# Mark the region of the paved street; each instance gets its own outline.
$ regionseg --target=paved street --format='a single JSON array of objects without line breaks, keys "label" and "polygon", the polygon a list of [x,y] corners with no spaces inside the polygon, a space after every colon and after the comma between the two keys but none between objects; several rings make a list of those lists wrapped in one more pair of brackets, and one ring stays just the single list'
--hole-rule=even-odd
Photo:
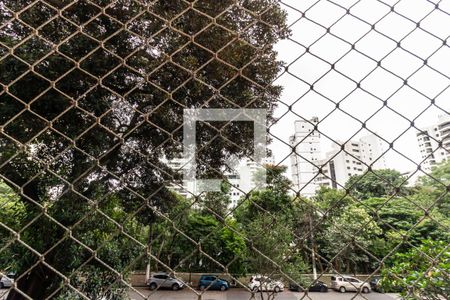
[{"label": "paved street", "polygon": [[[277,294],[275,300],[298,300],[302,299],[319,300],[348,300],[352,299],[359,300],[365,299],[370,300],[392,300],[396,299],[395,295],[382,294],[373,292],[369,294],[364,294],[364,297],[358,295],[355,297],[356,293],[348,293],[342,294],[337,292],[331,291],[327,293],[309,293],[307,296],[303,293],[284,291],[283,293]],[[143,289],[139,288],[137,293],[133,291],[129,293],[130,300],[142,300],[146,299],[153,300],[199,300],[198,295],[192,291],[187,289],[175,292],[167,290],[153,292],[147,289]],[[226,292],[214,291],[208,291],[203,294],[201,300],[250,300],[252,294],[242,289],[232,289]],[[0,291],[0,300],[5,300],[7,295],[8,290],[6,289]],[[252,299],[258,300],[262,299],[258,296]],[[142,297],[140,294],[144,295],[146,297]],[[200,293],[200,290],[195,292]]]},{"label": "paved street", "polygon": [[[276,300],[297,300],[301,299],[322,300],[348,300],[353,299],[358,300],[362,299],[375,300],[396,300],[395,295],[382,294],[373,292],[369,294],[364,294],[364,297],[349,292],[344,294],[332,291],[325,293],[310,293],[306,295],[303,293],[284,291],[276,296]],[[187,289],[175,292],[166,290],[153,292],[146,289],[138,289],[138,292],[144,295],[146,297],[143,297],[136,292],[130,292],[129,295],[131,300],[142,300],[146,299],[157,300],[199,300],[198,295],[192,291]],[[208,291],[204,293],[201,299],[204,300],[245,300],[254,299],[256,298],[251,298],[251,293],[248,292],[242,289],[232,289],[226,292],[214,291]],[[258,295],[257,299],[261,299]],[[200,290],[195,292],[200,293]]]}]

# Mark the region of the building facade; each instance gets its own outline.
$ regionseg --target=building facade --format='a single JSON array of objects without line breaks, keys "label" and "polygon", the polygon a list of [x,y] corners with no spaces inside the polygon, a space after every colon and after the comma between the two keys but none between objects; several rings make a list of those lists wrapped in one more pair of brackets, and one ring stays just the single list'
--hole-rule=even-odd
[{"label": "building facade", "polygon": [[235,171],[231,174],[226,174],[227,179],[231,186],[229,193],[230,199],[231,200],[230,207],[233,208],[238,204],[240,199],[248,193],[259,188],[263,187],[264,183],[258,183],[255,175],[259,172],[264,172],[265,170],[264,165],[270,164],[268,165],[274,164],[274,160],[273,157],[263,159],[265,160],[261,163],[257,163],[249,159],[245,159],[240,162]]},{"label": "building facade", "polygon": [[[320,161],[320,165],[322,166],[322,171],[316,178],[315,182],[319,187],[322,186],[339,189],[343,188],[351,176],[364,174],[370,166],[371,169],[383,169],[388,168],[383,154],[388,150],[387,144],[374,135],[369,135],[363,137],[356,141],[350,141],[344,144],[343,149],[336,145],[333,150],[326,153],[325,158]],[[343,142],[338,142],[339,144],[343,144]]]},{"label": "building facade", "polygon": [[[230,208],[234,207],[238,204],[241,197],[253,190],[260,188],[261,184],[258,184],[255,180],[255,176],[257,173],[265,170],[264,165],[269,164],[274,164],[274,159],[272,157],[265,158],[260,164],[249,159],[244,159],[240,160],[235,168],[234,172],[229,172],[224,174],[231,186],[230,188],[229,195],[231,201]],[[168,185],[170,189],[187,198],[189,198],[199,194],[200,192],[194,181],[181,180],[183,181],[176,183],[173,182]],[[184,167],[187,167],[186,161],[182,157],[169,160],[164,160],[168,167],[169,167],[177,173],[182,175]]]},{"label": "building facade", "polygon": [[[431,171],[432,167],[445,161],[450,159],[450,114],[445,116],[440,116],[437,123],[431,126],[421,129],[416,135],[419,146],[421,157],[423,161],[421,165],[423,171],[427,172]],[[442,147],[439,147],[439,143],[442,143]]]},{"label": "building facade", "polygon": [[387,168],[386,161],[384,155],[389,146],[375,135],[371,134],[354,141],[345,142],[338,142],[332,146],[332,150],[325,153],[321,153],[321,135],[317,130],[318,118],[315,117],[308,121],[302,120],[295,122],[295,133],[290,139],[290,144],[292,148],[291,158],[291,168],[293,185],[295,190],[305,197],[312,197],[321,186],[339,189],[344,187],[350,176],[363,174],[367,170],[369,166],[373,169],[382,169]]},{"label": "building facade", "polygon": [[319,170],[318,165],[321,153],[320,133],[317,129],[317,125],[320,121],[316,116],[310,120],[299,120],[295,121],[295,131],[294,135],[290,137],[290,144],[292,151],[290,156],[293,187],[295,191],[297,191],[302,195],[308,197],[314,196],[317,189],[317,185],[314,182]]}]

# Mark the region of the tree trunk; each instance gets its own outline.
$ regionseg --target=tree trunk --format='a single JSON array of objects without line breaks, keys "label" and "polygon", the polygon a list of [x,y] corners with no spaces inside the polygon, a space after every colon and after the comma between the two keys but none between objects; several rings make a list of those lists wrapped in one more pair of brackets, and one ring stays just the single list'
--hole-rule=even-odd
[{"label": "tree trunk", "polygon": [[[151,254],[152,249],[153,235],[153,226],[154,225],[150,224],[149,231],[148,242],[149,250],[150,254]],[[146,270],[146,274],[145,278],[146,284],[150,278],[151,274],[151,255],[150,256],[149,254]]]},{"label": "tree trunk", "polygon": [[[27,295],[34,300],[38,300],[45,299],[46,289],[52,282],[55,275],[54,273],[49,271],[46,267],[40,264],[35,267],[26,275],[20,278],[16,283],[19,290]],[[21,300],[26,299],[23,295],[16,291],[17,290],[12,289],[8,295],[7,300]]]}]

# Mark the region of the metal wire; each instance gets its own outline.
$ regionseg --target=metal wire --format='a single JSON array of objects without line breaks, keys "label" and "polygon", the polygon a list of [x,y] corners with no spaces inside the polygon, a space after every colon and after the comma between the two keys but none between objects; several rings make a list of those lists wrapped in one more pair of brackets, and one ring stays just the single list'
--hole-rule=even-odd
[{"label": "metal wire", "polygon": [[[244,240],[254,254],[274,267],[268,276],[276,275],[294,283],[298,280],[275,259],[256,246],[254,240],[226,221],[244,207],[250,205],[267,220],[266,227],[280,226],[287,231],[293,230],[278,220],[275,212],[265,208],[252,197],[253,191],[244,191],[238,186],[233,187],[244,195],[233,208],[223,214],[208,206],[203,209],[221,224],[197,240],[183,228],[183,217],[191,210],[202,206],[203,195],[183,190],[190,197],[185,207],[175,212],[170,210],[171,188],[187,189],[179,177],[184,165],[174,171],[161,158],[173,159],[182,150],[183,110],[191,108],[266,108],[269,112],[267,130],[271,139],[289,148],[291,152],[277,164],[286,164],[289,157],[295,155],[316,168],[317,172],[306,185],[313,185],[319,176],[331,179],[322,169],[341,152],[360,162],[367,171],[394,190],[376,210],[360,199],[351,186],[335,183],[342,192],[335,204],[325,209],[301,195],[305,192],[290,185],[291,203],[299,203],[310,210],[311,225],[304,233],[292,232],[293,239],[278,241],[280,245],[315,254],[317,262],[326,267],[319,273],[319,279],[328,273],[341,274],[333,266],[348,248],[363,252],[376,266],[366,277],[376,275],[403,246],[422,252],[410,239],[412,233],[422,222],[431,221],[448,233],[448,225],[434,219],[431,213],[448,197],[449,184],[420,166],[437,151],[449,151],[442,142],[430,136],[440,146],[419,164],[395,147],[409,130],[422,130],[415,125],[421,116],[433,109],[449,115],[436,99],[448,96],[450,75],[430,62],[441,51],[448,50],[448,29],[444,36],[422,25],[433,14],[449,14],[443,1],[421,1],[430,8],[417,19],[402,13],[401,5],[415,5],[401,1],[361,0],[350,3],[328,0],[321,0],[297,6],[288,1],[260,0],[256,1],[232,0],[216,3],[204,0],[151,1],[137,0],[0,0],[0,109],[0,179],[17,194],[10,202],[28,212],[18,226],[5,219],[0,221],[1,230],[5,237],[0,244],[0,255],[27,256],[9,293],[18,299],[96,298],[86,292],[91,264],[109,276],[108,284],[92,288],[98,297],[106,296],[113,300],[119,290],[135,292],[144,299],[152,299],[153,292],[146,296],[131,283],[129,276],[145,260],[153,261],[172,274],[186,271],[186,267],[199,256],[252,293],[237,274],[231,274],[229,267],[239,259],[235,257],[224,263],[213,253],[209,253],[202,247],[222,230],[226,229]],[[247,147],[252,126],[241,128],[237,133],[231,120],[217,125],[202,121],[201,145],[197,150],[205,174],[224,176],[223,166],[226,158],[206,153],[217,146],[227,145],[225,156],[232,151],[248,158],[253,151]],[[346,201],[359,205],[371,214],[371,219],[358,225],[356,232],[335,224],[346,239],[343,247],[330,257],[316,251],[310,237],[322,233],[321,226],[329,220],[340,204]],[[273,129],[289,114],[314,126],[314,130],[340,148],[334,155],[319,163],[296,153],[297,146],[306,142],[309,135],[294,145],[273,133]],[[175,265],[170,265],[156,254],[157,241],[166,239],[164,231],[152,237],[152,224],[162,223],[190,245],[192,251]],[[401,237],[384,257],[379,257],[354,237],[376,221]],[[394,153],[417,168],[398,187],[373,170],[373,164],[389,152]],[[389,146],[371,165],[344,148],[361,132],[370,132]],[[379,217],[379,212],[401,196],[420,216],[415,224],[402,231]],[[425,206],[409,195],[399,191],[418,171],[442,188],[443,192]],[[380,111],[390,111],[410,125],[392,140],[371,129],[370,123]],[[396,110],[390,101],[406,87],[430,102],[412,119]],[[361,126],[344,142],[321,130],[321,124],[340,112]],[[311,94],[318,95],[334,108],[314,124],[295,107]],[[378,108],[366,119],[345,110],[344,101],[362,91],[380,103]],[[420,65],[408,74],[397,74],[386,59],[399,49],[419,61]],[[351,55],[359,55],[372,63],[372,67],[357,79],[337,66]],[[419,55],[404,43],[420,31],[442,44],[425,55]],[[49,291],[37,297],[33,288],[25,290],[18,282],[24,282],[40,272],[46,277],[58,278],[58,284],[50,284]],[[376,58],[359,44],[372,34],[377,34],[396,46]],[[285,76],[291,76],[296,83],[308,87],[297,99],[282,99],[276,83]],[[304,52],[284,64],[277,61],[273,45],[284,39],[301,48]],[[391,36],[379,28],[386,18],[399,18],[414,25],[400,37]],[[423,71],[440,78],[446,85],[430,96],[413,77]],[[331,96],[320,86],[331,73],[353,86],[344,94]],[[333,59],[322,57],[316,50],[326,38],[333,38],[346,46],[346,50]],[[366,86],[367,80],[378,72],[401,83],[389,92],[384,86],[373,90]],[[323,65],[325,69],[312,80],[307,74],[295,72],[294,65],[309,58],[313,58],[318,69]],[[319,33],[312,41],[298,40],[291,33],[300,22],[306,22]],[[440,258],[449,248],[450,244],[435,256],[422,253],[430,268],[407,289],[420,291],[419,280],[436,266]],[[363,33],[353,39],[341,35],[337,29],[351,17]],[[372,18],[358,14],[358,7],[380,6],[386,13]],[[113,262],[106,254],[113,243],[130,255]],[[62,269],[56,255],[64,249],[70,256],[71,266]],[[336,18],[325,21],[313,17],[331,8],[339,11]],[[277,25],[276,20],[285,21],[284,8],[299,17],[290,24]],[[34,235],[49,239],[38,245],[29,230],[38,230]],[[147,229],[152,241],[146,242],[138,237]],[[190,291],[202,299],[206,293],[189,286]],[[275,118],[272,114],[274,110],[286,112]],[[75,255],[84,257],[76,263]],[[440,269],[447,277],[449,270]]]}]

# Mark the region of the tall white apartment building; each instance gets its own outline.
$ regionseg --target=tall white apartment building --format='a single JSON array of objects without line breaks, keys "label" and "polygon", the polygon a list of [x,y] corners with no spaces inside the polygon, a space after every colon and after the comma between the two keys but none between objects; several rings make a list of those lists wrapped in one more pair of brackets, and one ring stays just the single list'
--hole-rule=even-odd
[{"label": "tall white apartment building", "polygon": [[[361,175],[367,170],[369,166],[373,169],[383,169],[387,168],[386,161],[383,154],[388,149],[387,144],[374,135],[368,135],[356,141],[351,141],[345,144],[343,149],[335,144],[334,149],[326,153],[325,158],[320,161],[318,165],[322,166],[322,171],[316,178],[315,183],[319,186],[324,186],[338,189],[343,188],[350,177],[354,175]],[[339,144],[343,144],[343,142],[338,142]]]},{"label": "tall white apartment building", "polygon": [[[235,207],[238,203],[239,199],[247,193],[260,187],[254,179],[256,173],[260,171],[264,171],[264,164],[274,164],[274,157],[269,157],[264,159],[262,163],[257,163],[249,159],[244,159],[240,160],[235,168],[235,171],[231,173],[226,173],[225,176],[231,185],[229,193],[231,201],[230,207]],[[187,198],[191,197],[199,193],[195,182],[191,181],[183,181],[179,183],[171,183],[169,187],[170,189]],[[175,171],[182,175],[184,167],[187,167],[186,162],[182,157],[170,160],[164,160],[167,165]]]},{"label": "tall white apartment building", "polygon": [[231,201],[230,208],[235,207],[238,203],[242,196],[254,190],[258,189],[262,187],[260,183],[256,182],[255,175],[259,172],[264,172],[265,170],[264,165],[269,164],[274,164],[274,157],[269,157],[264,159],[262,163],[257,163],[249,159],[245,159],[241,160],[235,171],[231,174],[227,174],[226,176],[231,186],[229,194]]},{"label": "tall white apartment building", "polygon": [[292,152],[290,156],[291,164],[292,180],[295,191],[299,191],[301,195],[308,197],[314,196],[315,193],[318,187],[314,180],[319,170],[317,166],[320,159],[321,152],[320,143],[320,134],[317,130],[318,118],[316,116],[310,120],[299,120],[295,121],[295,131],[294,135],[290,137],[290,145],[292,149]]},{"label": "tall white apartment building", "polygon": [[387,168],[386,155],[384,155],[388,148],[388,144],[373,134],[368,135],[364,136],[359,139],[361,160],[367,165],[374,169],[383,169]]},{"label": "tall white apartment building", "polygon": [[[384,142],[375,135],[371,134],[354,141],[345,142],[339,142],[332,147],[331,151],[324,153],[321,152],[321,134],[317,130],[318,118],[315,117],[308,121],[300,120],[295,122],[295,134],[290,137],[290,144],[292,148],[292,152],[290,157],[291,161],[292,182],[296,191],[299,191],[302,196],[309,197],[313,197],[320,186],[325,186],[338,189],[344,187],[350,176],[363,174],[369,166],[373,169],[382,169],[387,168],[387,166],[384,154],[388,149],[387,143]],[[343,148],[339,145],[344,145]]]},{"label": "tall white apartment building", "polygon": [[[440,116],[437,123],[431,126],[424,128],[417,133],[417,139],[419,146],[421,157],[424,161],[421,165],[422,169],[426,172],[430,172],[433,166],[449,159],[450,159],[450,114],[445,116]],[[442,142],[442,147],[438,147],[440,142]]]}]

